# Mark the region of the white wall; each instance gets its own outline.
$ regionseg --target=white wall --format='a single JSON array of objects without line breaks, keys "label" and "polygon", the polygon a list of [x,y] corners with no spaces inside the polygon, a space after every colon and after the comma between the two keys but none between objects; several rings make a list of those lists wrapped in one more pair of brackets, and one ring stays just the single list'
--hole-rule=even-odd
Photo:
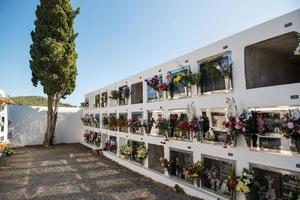
[{"label": "white wall", "polygon": [[[3,125],[4,127],[2,132],[1,130],[1,126],[0,129],[0,141],[7,141],[8,129],[8,122],[7,111],[8,107],[9,106],[5,105],[1,108],[0,106],[0,119],[1,121],[4,116],[4,120]],[[0,97],[6,97],[6,95],[4,91],[0,89]]]},{"label": "white wall", "polygon": [[[89,108],[85,110],[85,114],[95,114],[124,113],[128,113],[129,120],[132,112],[143,112],[143,117],[147,116],[147,110],[158,110],[162,109],[166,118],[169,114],[170,110],[186,108],[188,104],[194,103],[198,116],[202,109],[214,109],[226,107],[226,98],[234,97],[238,106],[239,110],[256,107],[271,107],[287,105],[300,105],[300,99],[293,99],[289,97],[292,95],[300,95],[300,83],[287,84],[274,86],[251,89],[246,89],[244,55],[244,48],[249,45],[287,33],[294,31],[300,32],[300,9],[279,17],[214,43],[151,68],[147,70],[86,94],[85,98],[89,99]],[[233,70],[233,91],[228,92],[199,95],[194,94],[190,97],[176,100],[170,100],[165,98],[161,101],[147,103],[147,94],[146,90],[147,86],[144,80],[158,74],[162,74],[164,80],[168,72],[179,68],[178,62],[184,65],[186,59],[193,72],[197,72],[199,67],[198,61],[216,55],[227,52],[228,51],[232,52]],[[165,157],[169,158],[170,148],[174,148],[193,152],[193,156],[194,162],[201,160],[203,155],[209,155],[234,161],[237,175],[241,175],[243,167],[249,168],[249,164],[256,164],[268,167],[300,173],[300,154],[284,154],[260,151],[253,151],[248,148],[243,137],[239,137],[238,146],[225,148],[221,145],[215,145],[196,142],[190,142],[171,140],[164,144],[164,149]],[[124,85],[130,85],[142,81],[143,83],[143,103],[139,104],[122,106],[110,106],[103,108],[97,108],[93,107],[95,94],[96,95],[106,91],[110,91]],[[85,129],[99,132],[109,135],[116,136],[121,140],[124,138],[152,144],[161,144],[163,138],[144,135],[136,135],[128,133],[124,133],[95,128],[85,127]],[[150,170],[146,171],[143,167],[143,174],[171,186],[174,182],[160,181],[158,176],[154,175]],[[115,159],[121,164],[133,170],[137,171],[142,167],[133,167],[127,162]],[[197,194],[190,189],[185,192],[196,196]],[[216,199],[217,195],[210,195],[212,198],[207,198],[203,195],[204,199]],[[244,199],[244,195],[238,194],[237,199]],[[285,27],[285,23],[292,22],[292,26]],[[111,158],[116,158],[108,153],[104,153]],[[110,99],[108,99],[108,106],[110,103]],[[205,191],[198,190],[204,194]],[[223,49],[224,45],[228,48]]]},{"label": "white wall", "polygon": [[[10,141],[12,144],[21,146],[26,145],[37,145],[43,143],[44,135],[46,128],[47,111],[47,107],[16,106],[12,106],[9,110],[9,121],[11,121],[10,127],[13,129],[12,134]],[[58,111],[58,116],[56,128],[55,139],[54,138],[55,143],[75,143],[80,141],[82,137],[82,123],[80,119],[80,115],[81,111],[80,108],[70,108],[60,107]]]}]

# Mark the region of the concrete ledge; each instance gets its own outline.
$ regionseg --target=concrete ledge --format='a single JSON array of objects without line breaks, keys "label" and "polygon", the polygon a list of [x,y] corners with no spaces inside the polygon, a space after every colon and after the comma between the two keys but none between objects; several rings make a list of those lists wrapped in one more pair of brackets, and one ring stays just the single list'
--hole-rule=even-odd
[{"label": "concrete ledge", "polygon": [[135,163],[131,161],[126,160],[106,151],[103,151],[103,155],[108,158],[129,169],[140,174],[150,178],[157,182],[167,185],[170,187],[172,187],[176,184],[180,185],[185,191],[187,194],[195,197],[200,198],[207,200],[219,200],[223,199],[225,200],[226,198],[217,195],[211,192],[202,189],[194,188],[194,186],[178,179],[174,177],[169,177],[163,174],[147,168],[141,165]]}]

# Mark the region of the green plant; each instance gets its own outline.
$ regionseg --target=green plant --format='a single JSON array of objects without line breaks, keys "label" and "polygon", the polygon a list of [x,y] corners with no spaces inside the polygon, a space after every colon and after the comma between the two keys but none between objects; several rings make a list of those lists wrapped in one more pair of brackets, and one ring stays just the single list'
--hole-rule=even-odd
[{"label": "green plant", "polygon": [[199,73],[193,73],[190,81],[191,85],[197,85],[201,84],[201,78],[202,80],[201,72],[197,72]]},{"label": "green plant", "polygon": [[194,168],[196,175],[197,173],[197,177],[201,178],[205,175],[206,169],[204,165],[199,161],[195,163],[194,162],[193,167]]},{"label": "green plant", "polygon": [[102,124],[105,126],[107,126],[109,122],[109,121],[108,117],[104,116],[102,120]]},{"label": "green plant", "polygon": [[115,90],[114,89],[111,93],[111,96],[108,98],[115,100],[119,100],[121,97],[121,93],[119,91]]},{"label": "green plant", "polygon": [[38,5],[36,11],[35,30],[31,32],[32,43],[30,47],[30,68],[32,72],[32,77],[31,79],[33,86],[37,87],[38,83],[42,85],[43,91],[48,97],[47,126],[43,143],[47,147],[53,145],[58,112],[58,107],[60,100],[65,98],[74,91],[76,84],[77,70],[76,63],[77,57],[75,41],[78,34],[74,32],[73,26],[75,17],[79,14],[79,8],[74,11],[70,1],[64,1],[54,0],[50,1],[44,0],[40,0],[40,5]]},{"label": "green plant", "polygon": [[181,194],[185,194],[185,193],[184,189],[177,184],[176,183],[172,189],[174,192]]},{"label": "green plant", "polygon": [[133,154],[133,150],[132,150],[131,146],[130,146],[127,144],[123,145],[120,147],[120,153],[126,157],[128,157],[132,155]]},{"label": "green plant", "polygon": [[141,160],[142,160],[146,158],[148,153],[146,147],[143,145],[137,148],[137,152],[136,157]]}]

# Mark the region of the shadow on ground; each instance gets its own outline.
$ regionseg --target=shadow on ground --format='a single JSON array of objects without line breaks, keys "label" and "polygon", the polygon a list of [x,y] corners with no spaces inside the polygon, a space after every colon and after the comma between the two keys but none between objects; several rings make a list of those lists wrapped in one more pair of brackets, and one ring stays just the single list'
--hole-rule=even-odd
[{"label": "shadow on ground", "polygon": [[0,192],[1,200],[7,199],[11,200],[16,199],[78,199],[86,200],[90,199],[117,200],[162,199],[178,200],[181,199],[196,199],[189,196],[175,193],[168,187],[129,170],[102,156],[98,157],[81,149],[79,144],[74,144],[70,145],[58,145],[53,148],[47,149],[40,147],[26,147],[16,149],[16,154],[6,160],[1,161],[0,174]]}]

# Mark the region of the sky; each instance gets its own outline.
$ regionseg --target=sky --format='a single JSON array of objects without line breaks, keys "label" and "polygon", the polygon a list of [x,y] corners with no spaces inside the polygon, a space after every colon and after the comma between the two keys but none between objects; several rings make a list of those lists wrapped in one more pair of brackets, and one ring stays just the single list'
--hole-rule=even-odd
[{"label": "sky", "polygon": [[[64,101],[78,106],[84,99],[84,94],[102,87],[179,56],[231,35],[279,16],[300,8],[300,0],[71,0],[74,8],[80,7],[80,13],[75,21],[75,31],[79,33],[76,41],[78,57],[77,64],[78,72],[76,90]],[[31,71],[29,67],[29,49],[31,42],[30,32],[34,29],[35,11],[39,0],[0,0],[0,88],[11,96],[20,96],[35,95],[46,96],[43,92],[42,87],[34,87],[31,82]]]}]

